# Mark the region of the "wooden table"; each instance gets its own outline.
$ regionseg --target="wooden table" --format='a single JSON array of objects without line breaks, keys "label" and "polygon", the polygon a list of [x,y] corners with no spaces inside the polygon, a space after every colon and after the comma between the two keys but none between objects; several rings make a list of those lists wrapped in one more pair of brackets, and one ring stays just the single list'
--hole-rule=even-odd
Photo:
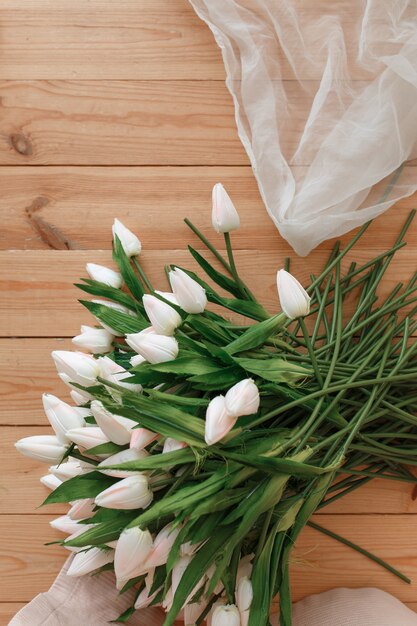
[{"label": "wooden table", "polygon": [[[189,236],[181,218],[188,215],[215,241],[210,225],[210,189],[216,181],[224,182],[241,214],[242,228],[234,237],[239,265],[252,288],[272,310],[278,308],[274,273],[290,250],[267,217],[246,155],[237,137],[232,102],[224,84],[224,71],[220,55],[208,29],[201,23],[185,0],[2,0],[0,7],[0,115],[1,305],[1,367],[0,508],[0,622],[5,625],[17,609],[51,584],[65,557],[64,549],[42,545],[56,537],[47,522],[65,510],[60,506],[36,509],[47,493],[38,480],[47,468],[16,454],[12,443],[22,436],[49,432],[39,396],[46,390],[66,398],[66,390],[57,378],[49,355],[52,349],[70,348],[70,337],[78,333],[80,323],[91,322],[89,315],[76,301],[80,295],[72,285],[83,274],[86,261],[110,264],[111,226],[114,215],[138,232],[144,244],[143,262],[153,278],[163,284],[162,268],[165,261],[184,261]],[[337,586],[377,586],[391,592],[417,610],[417,505],[410,486],[378,481],[325,509],[319,523],[374,551],[414,579],[409,587],[361,556],[308,528],[303,534],[294,555],[292,584],[295,599]],[[401,223],[416,199],[407,199],[376,222],[356,252],[361,260],[390,245]],[[386,282],[387,290],[396,278],[407,279],[417,266],[417,231],[415,226],[409,235],[410,247],[400,255]],[[293,269],[302,280],[318,267],[330,248],[328,242],[306,259],[295,259]]]}]

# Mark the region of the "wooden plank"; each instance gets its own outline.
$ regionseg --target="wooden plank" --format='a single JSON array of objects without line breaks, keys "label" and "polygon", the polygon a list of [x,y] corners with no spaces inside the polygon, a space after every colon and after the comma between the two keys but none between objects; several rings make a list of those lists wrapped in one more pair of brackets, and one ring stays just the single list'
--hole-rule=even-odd
[{"label": "wooden plank", "polygon": [[[0,249],[43,249],[48,248],[91,249],[110,249],[111,243],[110,228],[115,215],[136,228],[147,248],[182,248],[187,240],[191,240],[191,233],[182,221],[186,215],[198,226],[206,236],[218,242],[211,226],[211,188],[220,180],[228,190],[241,216],[241,228],[232,234],[235,248],[262,250],[275,250],[283,247],[283,242],[266,211],[250,167],[69,167],[57,166],[36,168],[4,166],[0,168],[0,220],[7,221],[7,229],[0,231]],[[417,205],[417,195],[402,200],[377,220],[374,231],[387,246],[393,239],[393,235],[399,231],[410,209]],[[408,240],[410,245],[417,244],[417,228],[409,232]]]},{"label": "wooden plank", "polygon": [[[209,29],[196,15],[187,0],[119,0],[116,4],[109,0],[62,0],[58,3],[53,0],[3,0],[0,7],[0,18],[2,26],[0,78],[30,78],[37,79],[74,78],[93,79],[114,78],[118,79],[163,78],[224,79],[224,71],[220,52]],[[337,3],[342,16],[348,52],[354,59],[354,31],[359,15],[347,1]],[[299,3],[303,16],[315,20],[332,11],[331,0],[304,0]],[[319,71],[306,64],[300,68],[300,76],[311,79],[317,77]],[[283,78],[292,78],[293,74],[288,64],[282,63]],[[367,78],[367,74],[351,68],[354,79]],[[291,51],[296,59],[301,52],[296,49]],[[328,49],[323,45],[323,63]]]},{"label": "wooden plank", "polygon": [[12,618],[20,609],[24,607],[25,603],[9,602],[0,602],[0,624],[6,626]]},{"label": "wooden plank", "polygon": [[[85,265],[89,260],[106,265],[111,264],[111,253],[107,251],[42,251],[18,251],[0,252],[0,286],[2,297],[0,316],[0,336],[73,336],[79,332],[79,325],[91,321],[91,317],[79,304],[77,300],[81,294],[72,284],[81,276],[85,276]],[[283,244],[280,249],[273,251],[237,250],[236,255],[237,265],[249,286],[271,312],[279,309],[275,279],[277,269],[283,266],[288,249]],[[188,253],[182,250],[146,250],[143,254],[143,267],[157,287],[166,288],[164,265],[168,263],[183,265],[190,269],[197,269]],[[417,260],[417,249],[399,250],[395,262],[385,275],[381,293],[389,293],[400,277],[405,282],[413,275]],[[323,258],[329,244],[325,244],[307,258],[293,258],[292,271],[302,282],[307,283],[311,272],[318,273],[323,265]],[[360,263],[366,262],[371,255],[386,248],[380,239],[368,240],[369,249],[359,248],[353,258]],[[353,310],[356,301],[352,295],[347,313]]]},{"label": "wooden plank", "polygon": [[391,593],[403,601],[415,602],[417,587],[417,535],[415,531],[415,516],[396,516],[372,515],[359,517],[347,515],[341,516],[323,515],[317,520],[321,525],[357,543],[388,562],[411,578],[413,583],[409,586],[355,551],[311,528],[306,528],[299,539],[292,557],[292,575],[291,582],[295,601],[307,595],[324,591],[336,587],[376,587]]},{"label": "wooden plank", "polygon": [[0,125],[0,164],[38,164],[122,165],[247,164],[248,160],[237,134],[232,100],[223,83],[186,81],[58,81],[13,81],[0,83],[2,113]]},{"label": "wooden plank", "polygon": [[[0,501],[0,514],[63,514],[67,509],[67,505],[50,505],[39,508],[49,491],[39,482],[39,478],[48,472],[48,466],[32,460],[19,454],[14,447],[14,443],[20,438],[40,434],[48,434],[52,432],[45,417],[39,420],[39,425],[5,426],[0,427],[0,486],[2,497]],[[376,479],[370,483],[321,510],[319,515],[343,515],[348,514],[361,516],[367,514],[383,513],[388,514],[417,514],[417,500],[413,499],[413,485]]]},{"label": "wooden plank", "polygon": [[[386,590],[405,602],[415,602],[417,587],[417,540],[414,516],[394,516],[372,515],[361,517],[359,522],[357,516],[329,516],[320,516],[320,523],[336,532],[345,535],[386,559],[414,579],[413,585],[407,585],[357,553],[309,528],[304,531],[293,554],[292,581],[293,597],[295,601],[311,593],[318,593],[338,585],[350,587],[373,586]],[[53,581],[63,562],[66,554],[64,549],[55,545],[46,547],[44,543],[55,539],[59,536],[48,524],[49,516],[21,515],[0,516],[0,569],[3,583],[0,589],[0,600],[11,602],[26,602],[36,594],[47,589]]]}]

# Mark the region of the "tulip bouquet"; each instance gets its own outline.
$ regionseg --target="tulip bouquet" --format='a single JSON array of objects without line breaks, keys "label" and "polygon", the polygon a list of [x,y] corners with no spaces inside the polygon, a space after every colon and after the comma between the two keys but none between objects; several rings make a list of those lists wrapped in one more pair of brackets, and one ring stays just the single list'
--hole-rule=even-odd
[{"label": "tulip bouquet", "polygon": [[[45,411],[55,435],[23,438],[16,445],[21,453],[52,465],[42,482],[52,490],[45,503],[70,503],[69,513],[53,521],[52,526],[68,536],[61,543],[74,553],[67,575],[75,576],[112,569],[120,592],[135,588],[136,601],[117,621],[126,622],[134,611],[149,605],[163,607],[166,626],[181,618],[185,625],[238,626],[268,626],[273,598],[279,594],[281,626],[292,624],[289,570],[291,548],[307,523],[341,541],[348,542],[309,519],[314,512],[376,477],[397,481],[416,482],[409,466],[416,465],[417,435],[416,343],[411,339],[416,330],[417,274],[405,285],[398,284],[383,298],[377,290],[396,251],[403,247],[410,216],[393,247],[363,265],[345,264],[345,257],[369,225],[364,226],[343,250],[336,243],[321,274],[312,277],[306,290],[289,272],[289,262],[277,273],[277,287],[282,311],[271,315],[254,296],[237,271],[229,232],[239,227],[239,216],[224,188],[218,183],[213,190],[213,227],[224,236],[226,254],[222,255],[192,223],[185,221],[216,262],[190,246],[190,253],[210,282],[181,267],[166,267],[171,291],[156,291],[140,263],[141,241],[117,219],[113,228],[113,250],[118,272],[90,263],[86,266],[89,277],[78,286],[95,299],[81,301],[97,320],[98,326],[83,326],[73,341],[77,351],[57,351],[52,353],[60,378],[69,387],[74,406],[46,393],[43,398]],[[347,542],[400,577],[405,576],[364,549]]]}]

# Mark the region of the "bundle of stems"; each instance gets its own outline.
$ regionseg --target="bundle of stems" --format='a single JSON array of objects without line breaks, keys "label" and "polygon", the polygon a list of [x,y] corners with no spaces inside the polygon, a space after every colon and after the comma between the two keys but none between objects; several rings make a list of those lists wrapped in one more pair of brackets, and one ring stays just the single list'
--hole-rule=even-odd
[{"label": "bundle of stems", "polygon": [[[239,607],[241,624],[269,625],[272,600],[279,595],[281,626],[291,626],[290,555],[299,534],[307,524],[353,547],[407,581],[405,576],[366,551],[310,520],[313,513],[376,478],[413,483],[417,482],[410,468],[417,465],[417,344],[413,339],[417,326],[413,318],[417,309],[417,273],[381,297],[381,284],[396,252],[405,245],[404,238],[413,218],[411,213],[393,246],[364,264],[346,259],[369,225],[363,226],[344,249],[336,242],[320,275],[309,277],[310,312],[293,320],[283,313],[270,315],[238,274],[228,231],[224,234],[226,253],[224,257],[189,220],[185,221],[213,258],[214,263],[190,246],[191,255],[208,277],[207,282],[191,271],[182,270],[204,289],[208,301],[217,307],[190,314],[154,289],[136,257],[129,258],[117,237],[113,253],[128,290],[105,287],[99,281],[85,280],[80,286],[85,292],[114,300],[129,310],[125,312],[88,300],[84,304],[103,324],[128,337],[149,326],[142,298],[148,292],[172,307],[182,319],[174,334],[180,350],[174,358],[161,362],[129,363],[136,353],[121,339],[116,340],[109,358],[129,373],[122,383],[99,375],[93,387],[74,382],[73,387],[99,401],[110,414],[121,416],[160,436],[146,446],[146,456],[126,462],[106,461],[106,469],[152,475],[153,502],[145,509],[122,510],[98,505],[86,522],[94,525],[63,542],[65,546],[90,550],[95,547],[103,550],[129,529],[138,528],[155,536],[169,523],[176,533],[165,562],[154,568],[148,590],[149,605],[163,605],[167,611],[163,626],[171,626],[186,604],[201,608],[193,623],[200,625],[218,606]],[[111,442],[88,449],[73,444],[65,455],[94,465],[93,470],[65,481],[47,497],[46,503],[93,498],[119,479],[102,474],[102,455],[119,454],[129,447]],[[209,403],[248,377],[255,383],[260,395],[259,408],[250,414],[241,414],[220,440],[207,443],[206,419]],[[241,559],[251,562],[247,580],[252,594],[245,608],[239,605],[237,594]],[[143,592],[149,572],[145,571],[125,582],[124,590],[134,586],[138,596]],[[175,572],[184,545],[193,546],[180,577],[174,587]],[[160,453],[167,438],[182,443],[175,450]],[[126,621],[135,609],[133,605],[119,620]]]}]

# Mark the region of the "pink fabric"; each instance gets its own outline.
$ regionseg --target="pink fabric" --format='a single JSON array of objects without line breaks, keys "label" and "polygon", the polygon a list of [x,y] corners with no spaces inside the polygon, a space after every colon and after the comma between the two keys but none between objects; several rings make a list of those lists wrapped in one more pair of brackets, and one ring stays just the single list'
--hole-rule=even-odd
[{"label": "pink fabric", "polygon": [[[8,626],[78,626],[82,624],[90,626],[104,626],[117,617],[133,602],[133,591],[119,596],[115,588],[113,575],[109,572],[96,576],[86,576],[79,578],[66,577],[69,559],[48,592],[40,594],[12,619]],[[337,589],[309,597],[294,605],[294,626],[417,626],[417,615],[396,599],[383,591],[371,589]],[[162,626],[163,616],[159,609],[146,609],[135,613],[129,622],[130,626]],[[279,616],[273,616],[271,620],[273,626],[279,626]]]}]

